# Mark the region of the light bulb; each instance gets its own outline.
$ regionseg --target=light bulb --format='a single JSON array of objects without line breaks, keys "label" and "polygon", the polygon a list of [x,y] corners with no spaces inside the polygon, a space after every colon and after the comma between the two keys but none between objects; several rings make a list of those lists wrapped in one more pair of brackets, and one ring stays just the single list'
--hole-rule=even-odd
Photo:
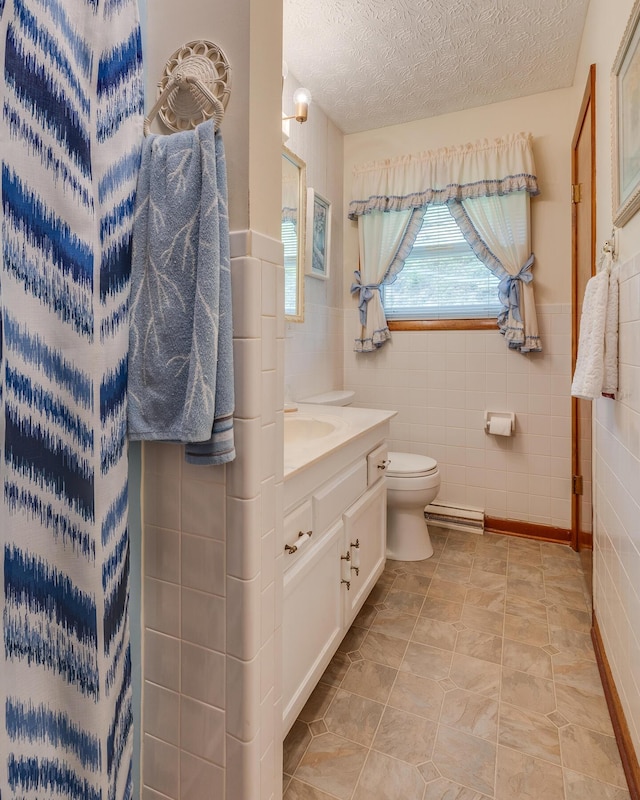
[{"label": "light bulb", "polygon": [[295,108],[294,118],[300,123],[307,121],[308,111],[308,107],[311,101],[311,93],[306,88],[300,87],[293,93],[293,100]]},{"label": "light bulb", "polygon": [[301,87],[296,89],[293,95],[293,100],[294,104],[304,103],[308,105],[310,104],[312,99],[310,91],[305,88]]}]

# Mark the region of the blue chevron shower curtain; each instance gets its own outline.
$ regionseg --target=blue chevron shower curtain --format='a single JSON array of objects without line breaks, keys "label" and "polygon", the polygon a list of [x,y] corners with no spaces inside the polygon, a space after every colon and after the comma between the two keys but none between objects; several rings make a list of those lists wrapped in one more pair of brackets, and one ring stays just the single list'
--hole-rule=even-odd
[{"label": "blue chevron shower curtain", "polygon": [[0,798],[27,800],[120,800],[131,797],[132,709],[128,606],[128,569],[126,413],[130,239],[142,130],[142,59],[136,0],[0,0],[0,150],[2,207],[0,289],[0,463],[1,467],[0,536],[2,643],[0,650]]}]

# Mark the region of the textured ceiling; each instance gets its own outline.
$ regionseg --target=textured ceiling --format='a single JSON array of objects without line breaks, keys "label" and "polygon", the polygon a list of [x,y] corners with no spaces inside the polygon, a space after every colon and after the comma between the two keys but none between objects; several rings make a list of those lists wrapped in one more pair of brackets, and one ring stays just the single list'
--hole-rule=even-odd
[{"label": "textured ceiling", "polygon": [[292,74],[312,92],[313,97],[344,133],[353,133],[501,101],[571,85],[582,31],[589,0],[284,0],[284,58]]}]

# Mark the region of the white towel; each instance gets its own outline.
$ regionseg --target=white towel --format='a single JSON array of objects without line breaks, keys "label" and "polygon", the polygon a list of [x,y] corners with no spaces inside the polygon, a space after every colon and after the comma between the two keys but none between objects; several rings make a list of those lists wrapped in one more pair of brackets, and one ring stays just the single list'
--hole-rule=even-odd
[{"label": "white towel", "polygon": [[603,383],[604,365],[604,335],[609,283],[609,274],[605,269],[588,281],[586,286],[581,318],[577,360],[571,391],[572,396],[592,401],[601,395]]},{"label": "white towel", "polygon": [[611,269],[611,259],[608,254],[598,273],[588,281],[585,291],[580,326],[577,361],[571,389],[571,396],[589,400],[597,399],[603,393],[610,397],[617,389],[618,287],[617,275]]},{"label": "white towel", "polygon": [[618,315],[619,297],[619,285],[617,269],[612,269],[610,273],[604,335],[604,374],[602,392],[605,396],[614,398],[618,388],[618,333],[619,319]]}]

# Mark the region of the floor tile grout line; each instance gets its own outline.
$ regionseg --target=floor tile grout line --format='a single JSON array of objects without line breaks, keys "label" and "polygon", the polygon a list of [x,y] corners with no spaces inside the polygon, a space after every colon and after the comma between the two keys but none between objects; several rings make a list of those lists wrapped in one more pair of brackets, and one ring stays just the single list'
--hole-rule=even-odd
[{"label": "floor tile grout line", "polygon": [[[350,797],[353,798],[357,791],[363,774],[373,748],[373,744],[379,729],[387,708],[389,707],[389,698],[390,698],[400,673],[400,667],[398,667],[393,681],[390,688],[379,719],[374,732],[359,774]],[[410,638],[406,643],[400,665],[401,665],[409,645]],[[389,588],[388,592],[390,592],[398,577],[396,573],[396,577],[392,582]],[[413,635],[417,621],[417,616],[411,634]],[[423,792],[423,797],[426,790],[426,782],[425,784],[425,789]]]},{"label": "floor tile grout line", "polygon": [[[402,661],[400,662],[400,666],[397,671],[395,678],[390,691],[387,697],[387,700],[385,706],[385,710],[390,707],[389,705],[389,701],[392,695],[395,686],[399,677],[401,669],[400,668],[404,660],[410,642],[413,641],[413,635],[414,635],[418,620],[421,615],[419,614],[413,627],[411,634],[404,652]],[[438,721],[435,722],[436,727],[435,730],[435,734],[433,743],[431,747],[429,761],[433,764],[433,754],[437,738],[439,727],[439,720],[441,716],[443,703],[441,703],[440,709],[438,715]],[[421,609],[423,608],[426,601],[433,577],[432,575],[429,582],[429,585],[425,591],[423,597],[424,597]],[[424,787],[422,795],[423,799],[426,794],[428,783],[424,780]],[[372,740],[372,747],[375,740],[375,734]],[[437,571],[437,566],[433,573],[435,574]],[[417,765],[413,765],[416,770],[417,770]],[[436,553],[436,551],[434,547],[434,557]],[[379,728],[379,724],[376,731],[376,735]],[[359,775],[358,782],[359,783],[361,777]],[[456,642],[457,640],[457,631],[456,633]],[[383,717],[385,712],[383,711]],[[442,549],[444,550],[444,545]],[[380,721],[381,723],[382,716]],[[446,539],[445,544],[446,546]],[[448,534],[447,537],[448,540]]]},{"label": "floor tile grout line", "polygon": [[534,755],[526,751],[512,745],[504,744],[500,744],[500,746],[511,751],[528,757],[533,758],[539,761],[543,761],[547,764],[563,769],[562,763],[555,762],[543,756],[539,755]]},{"label": "floor tile grout line", "polygon": [[[507,576],[505,591],[505,600],[502,625],[502,640],[499,678],[498,696],[497,700],[498,704],[498,709],[496,731],[496,743],[493,787],[493,798],[497,798],[498,794],[498,765],[500,741],[500,727],[502,703],[504,651],[505,632],[506,622],[506,595],[508,587],[508,578]],[[507,549],[507,575],[508,573],[509,559],[508,548]]]},{"label": "floor tile grout line", "polygon": [[[441,723],[445,697],[443,696],[436,722],[436,727],[435,736],[431,752],[431,761],[441,776],[442,774],[433,759],[440,732]],[[454,645],[454,651],[458,641],[459,631],[456,629]],[[451,665],[453,662],[453,655],[452,660],[449,666],[448,678],[450,679],[451,671]],[[443,548],[444,549],[449,539],[449,534],[447,534]],[[425,784],[425,789],[422,796],[426,795],[428,784]]]},{"label": "floor tile grout line", "polygon": [[[567,794],[567,787],[565,779],[565,761],[563,753],[563,746],[560,726],[557,730],[560,765],[562,778],[563,798],[566,800]],[[553,658],[551,655],[551,667],[553,694],[555,706],[554,711],[557,713],[561,713],[558,708],[557,687]],[[552,629],[551,622],[549,618],[549,606],[546,606],[547,627],[549,634],[549,645],[555,647],[552,642]],[[542,579],[545,599],[548,599],[547,594],[547,583],[544,569],[542,572]]]}]

